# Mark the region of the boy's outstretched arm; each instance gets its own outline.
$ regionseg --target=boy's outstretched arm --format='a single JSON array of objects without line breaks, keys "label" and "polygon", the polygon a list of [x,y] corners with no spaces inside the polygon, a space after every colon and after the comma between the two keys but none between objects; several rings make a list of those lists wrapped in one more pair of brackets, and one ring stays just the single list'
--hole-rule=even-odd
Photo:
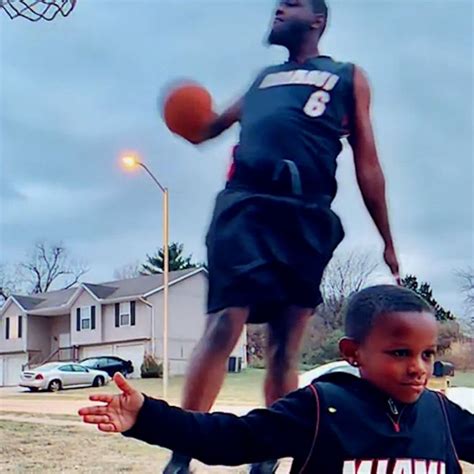
[{"label": "boy's outstretched arm", "polygon": [[270,409],[257,409],[242,417],[226,413],[196,413],[169,406],[166,402],[145,397],[133,389],[122,376],[117,375],[113,378],[123,394],[112,396],[91,396],[92,400],[105,402],[106,406],[85,408],[79,411],[85,422],[96,424],[102,431],[121,432],[126,436],[164,447],[199,460],[210,465],[238,465],[285,457],[291,457],[304,460],[310,452],[314,440],[317,411],[317,404],[315,396],[309,387],[295,392],[277,402]]}]

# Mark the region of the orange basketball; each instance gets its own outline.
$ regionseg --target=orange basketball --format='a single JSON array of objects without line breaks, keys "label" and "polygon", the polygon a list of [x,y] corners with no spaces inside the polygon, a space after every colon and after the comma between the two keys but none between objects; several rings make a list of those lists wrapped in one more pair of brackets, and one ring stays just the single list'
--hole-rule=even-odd
[{"label": "orange basketball", "polygon": [[215,115],[212,110],[212,99],[208,91],[198,84],[187,83],[173,88],[165,98],[163,106],[163,118],[168,128],[173,132],[192,142],[199,141],[204,129],[211,122]]}]

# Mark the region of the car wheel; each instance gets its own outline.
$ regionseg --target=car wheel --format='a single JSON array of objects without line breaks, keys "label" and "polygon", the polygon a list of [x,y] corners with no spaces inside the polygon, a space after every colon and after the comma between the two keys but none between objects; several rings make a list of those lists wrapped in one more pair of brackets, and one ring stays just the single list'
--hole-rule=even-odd
[{"label": "car wheel", "polygon": [[62,389],[62,385],[60,380],[53,380],[49,383],[48,388],[48,390],[52,392],[56,392]]},{"label": "car wheel", "polygon": [[100,376],[99,376],[94,379],[93,384],[94,387],[102,387],[104,384],[104,378]]}]

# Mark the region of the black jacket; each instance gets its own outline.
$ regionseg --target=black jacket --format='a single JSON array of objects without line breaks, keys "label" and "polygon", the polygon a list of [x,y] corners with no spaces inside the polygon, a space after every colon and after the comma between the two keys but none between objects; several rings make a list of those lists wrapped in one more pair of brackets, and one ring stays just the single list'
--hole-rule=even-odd
[{"label": "black jacket", "polygon": [[188,455],[210,465],[238,465],[285,457],[294,457],[291,473],[346,474],[390,474],[453,474],[462,472],[457,459],[474,463],[474,415],[461,408],[436,392],[425,390],[417,402],[409,405],[396,404],[384,394],[367,382],[347,374],[331,374],[315,380],[310,386],[299,390],[278,401],[270,409],[257,409],[242,417],[224,413],[196,413],[169,406],[166,402],[146,398],[135,427],[123,434]]}]

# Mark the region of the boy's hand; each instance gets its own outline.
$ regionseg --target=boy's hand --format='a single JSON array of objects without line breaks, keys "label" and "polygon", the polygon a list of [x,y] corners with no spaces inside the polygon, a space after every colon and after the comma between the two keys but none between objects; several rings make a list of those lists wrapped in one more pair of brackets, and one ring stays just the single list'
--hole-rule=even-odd
[{"label": "boy's hand", "polygon": [[78,413],[82,416],[85,423],[97,424],[99,430],[106,432],[116,432],[120,433],[128,430],[132,428],[136,422],[140,410],[144,402],[144,396],[133,388],[120,373],[115,373],[113,380],[122,393],[118,395],[100,394],[89,396],[90,401],[102,402],[106,405],[94,406],[80,409]]}]

